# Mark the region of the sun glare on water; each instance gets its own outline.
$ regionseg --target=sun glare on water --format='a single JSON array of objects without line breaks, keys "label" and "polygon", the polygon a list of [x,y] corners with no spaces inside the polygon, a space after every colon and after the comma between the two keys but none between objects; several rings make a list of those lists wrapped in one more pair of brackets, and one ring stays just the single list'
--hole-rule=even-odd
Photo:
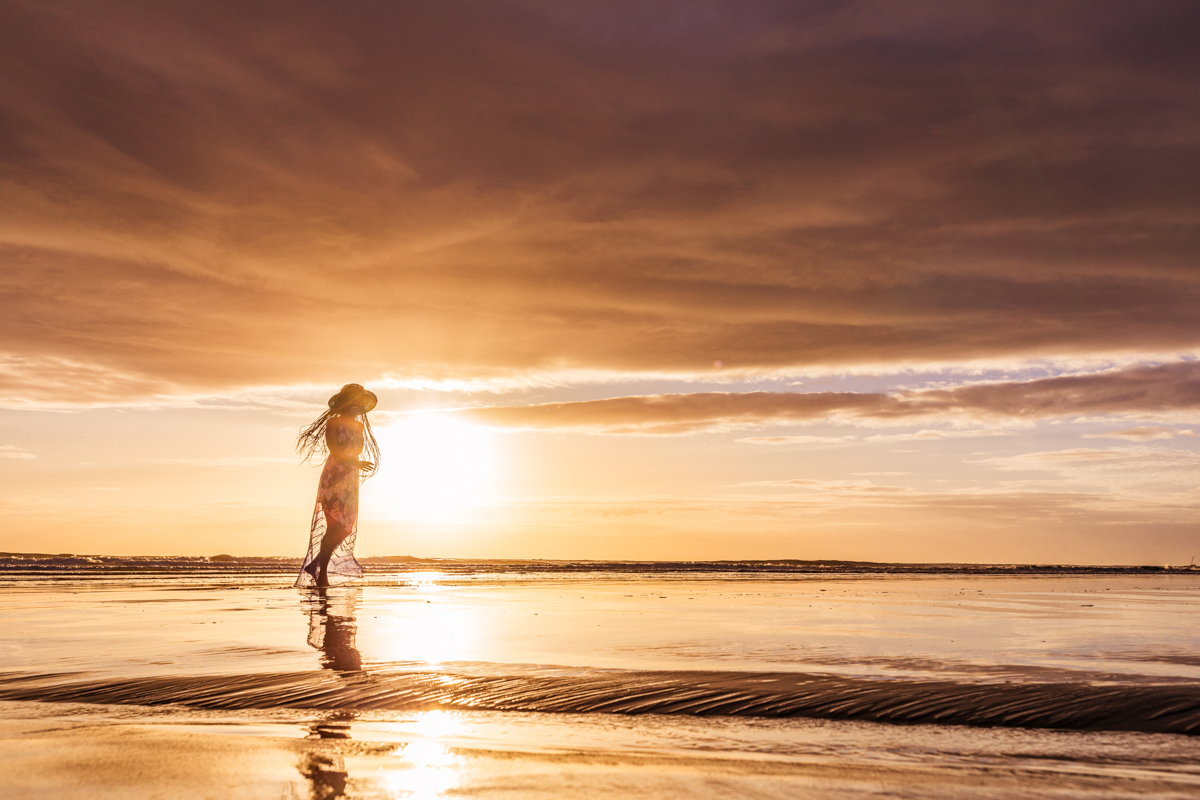
[{"label": "sun glare on water", "polygon": [[378,475],[365,483],[363,489],[363,512],[379,518],[435,523],[467,522],[483,506],[495,500],[496,457],[492,434],[485,429],[455,420],[444,414],[413,414],[400,422],[377,428],[375,432],[382,452],[382,466]]}]

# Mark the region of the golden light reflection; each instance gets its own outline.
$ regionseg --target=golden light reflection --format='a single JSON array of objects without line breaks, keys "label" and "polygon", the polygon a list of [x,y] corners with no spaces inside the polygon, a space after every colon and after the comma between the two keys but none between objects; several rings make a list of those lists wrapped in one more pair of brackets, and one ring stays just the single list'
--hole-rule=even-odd
[{"label": "golden light reflection", "polygon": [[437,591],[443,588],[439,581],[445,577],[445,573],[438,571],[423,571],[409,574],[407,578],[403,579],[401,583],[406,586],[413,587],[426,591]]},{"label": "golden light reflection", "polygon": [[477,644],[477,623],[463,607],[422,592],[415,600],[393,606],[372,630],[368,649],[379,654],[380,660],[400,662],[418,661],[433,664],[450,661],[467,660]]},{"label": "golden light reflection", "polygon": [[440,738],[452,735],[462,729],[462,724],[457,715],[441,710],[417,713],[417,719],[411,727],[414,731],[427,738]]},{"label": "golden light reflection", "polygon": [[383,454],[383,465],[378,476],[363,485],[363,511],[369,517],[431,523],[467,523],[480,508],[497,500],[496,451],[493,434],[486,429],[435,413],[411,414],[400,422],[377,428],[375,432]]},{"label": "golden light reflection", "polygon": [[382,778],[389,796],[411,800],[433,800],[444,797],[447,792],[457,787],[461,780],[456,767],[461,759],[439,743],[428,741],[417,741],[402,746],[396,754],[411,766],[397,769],[389,769]]}]

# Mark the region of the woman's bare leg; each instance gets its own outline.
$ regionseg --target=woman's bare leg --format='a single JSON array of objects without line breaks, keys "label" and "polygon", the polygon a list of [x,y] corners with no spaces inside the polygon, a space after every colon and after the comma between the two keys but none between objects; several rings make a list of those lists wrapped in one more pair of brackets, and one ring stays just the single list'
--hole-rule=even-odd
[{"label": "woman's bare leg", "polygon": [[344,526],[333,524],[327,520],[327,529],[322,541],[316,561],[316,569],[313,573],[318,587],[325,587],[329,586],[328,575],[328,566],[334,552],[340,544],[348,538],[349,532]]}]

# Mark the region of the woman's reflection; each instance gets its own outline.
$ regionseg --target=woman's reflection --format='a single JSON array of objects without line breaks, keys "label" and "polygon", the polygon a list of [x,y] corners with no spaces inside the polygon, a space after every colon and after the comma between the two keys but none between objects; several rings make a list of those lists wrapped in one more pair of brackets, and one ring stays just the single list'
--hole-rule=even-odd
[{"label": "woman's reflection", "polygon": [[355,613],[360,592],[359,588],[339,589],[320,588],[314,590],[309,611],[309,645],[322,652],[321,664],[324,668],[340,672],[358,672],[362,669],[360,653],[354,643],[357,630]]},{"label": "woman's reflection", "polygon": [[[356,588],[331,589],[318,588],[312,590],[308,602],[309,627],[308,644],[321,652],[321,666],[348,678],[362,672],[362,659],[354,641],[357,631],[355,613],[360,590]],[[341,752],[331,749],[306,754],[300,766],[300,773],[311,783],[311,797],[315,800],[332,800],[345,797],[348,777]],[[356,716],[352,710],[334,712],[310,727],[309,739],[350,739],[350,722]]]}]

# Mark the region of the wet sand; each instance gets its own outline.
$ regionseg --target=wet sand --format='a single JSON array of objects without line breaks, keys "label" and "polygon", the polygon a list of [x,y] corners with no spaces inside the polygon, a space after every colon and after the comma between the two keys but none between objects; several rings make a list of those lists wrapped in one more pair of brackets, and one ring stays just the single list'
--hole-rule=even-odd
[{"label": "wet sand", "polygon": [[432,798],[471,796],[495,798],[624,797],[672,798],[777,797],[1091,798],[1195,797],[1200,790],[1197,748],[1191,738],[1140,734],[1101,735],[1009,729],[994,730],[797,720],[763,722],[743,719],[618,718],[614,720],[553,715],[497,715],[487,712],[426,712],[374,721],[168,712],[138,719],[119,709],[44,706],[35,710],[0,703],[5,715],[26,718],[0,722],[0,754],[6,771],[0,797],[27,798],[87,797],[258,798]]},{"label": "wet sand", "polygon": [[479,574],[398,573],[321,595],[289,588],[285,576],[8,576],[3,584],[0,696],[0,797],[726,797],[1093,797],[1180,797],[1200,795],[1200,738],[1165,731],[1192,731],[1200,719],[1200,636],[1193,625],[1200,598],[1199,576],[857,576]]}]

